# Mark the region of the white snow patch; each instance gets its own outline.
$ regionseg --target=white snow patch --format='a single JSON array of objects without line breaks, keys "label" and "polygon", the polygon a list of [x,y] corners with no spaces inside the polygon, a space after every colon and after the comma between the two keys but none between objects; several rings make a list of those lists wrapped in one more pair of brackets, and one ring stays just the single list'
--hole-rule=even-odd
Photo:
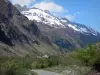
[{"label": "white snow patch", "polygon": [[80,31],[77,27],[70,24],[68,24],[68,26],[76,31]]},{"label": "white snow patch", "polygon": [[86,28],[80,28],[80,31],[83,32],[88,32]]},{"label": "white snow patch", "polygon": [[31,8],[33,9],[29,9],[29,11],[22,11],[22,14],[26,16],[29,20],[35,20],[39,22],[42,22],[49,25],[49,26],[57,28],[66,28],[61,22],[57,17],[56,19],[56,17],[44,12],[43,10],[37,9]]},{"label": "white snow patch", "polygon": [[67,22],[67,20],[60,20],[63,22]]}]

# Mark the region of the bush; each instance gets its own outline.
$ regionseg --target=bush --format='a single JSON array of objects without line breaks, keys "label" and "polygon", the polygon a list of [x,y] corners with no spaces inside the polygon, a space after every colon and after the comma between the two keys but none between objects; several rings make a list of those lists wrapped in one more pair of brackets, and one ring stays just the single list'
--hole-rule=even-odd
[{"label": "bush", "polygon": [[97,63],[99,63],[100,65],[100,60],[99,62],[100,58],[100,51],[97,50],[95,45],[89,45],[86,49],[78,50],[76,50],[75,55],[74,53],[73,57],[80,60],[87,66],[92,66]]},{"label": "bush", "polygon": [[39,59],[35,58],[30,58],[28,55],[22,58],[20,57],[0,57],[0,75],[23,75],[24,72],[25,74],[25,69],[28,69],[26,70],[31,69],[38,69],[45,68],[53,66],[58,65],[58,57],[56,56],[52,56],[48,58],[43,58]]},{"label": "bush", "polygon": [[56,56],[54,56],[47,58],[43,58],[36,61],[31,64],[31,68],[34,69],[34,68],[37,69],[45,68],[50,67],[57,65],[58,65],[58,60]]},{"label": "bush", "polygon": [[[35,60],[33,58],[29,58],[23,57],[24,58],[18,57],[0,57],[0,75],[22,75],[29,69],[31,69],[31,65],[30,64]],[[26,70],[25,71],[25,69],[26,69]]]},{"label": "bush", "polygon": [[0,75],[16,75],[16,71],[18,68],[18,64],[12,61],[11,62],[7,61],[7,62],[1,64],[0,68],[0,72],[1,74]]}]

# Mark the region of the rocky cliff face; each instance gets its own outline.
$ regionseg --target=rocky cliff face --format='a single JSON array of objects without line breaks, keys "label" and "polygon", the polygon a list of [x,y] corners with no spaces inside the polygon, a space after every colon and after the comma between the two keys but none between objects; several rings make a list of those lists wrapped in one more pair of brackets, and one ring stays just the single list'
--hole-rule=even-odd
[{"label": "rocky cliff face", "polygon": [[[27,18],[20,14],[20,12],[13,6],[12,5],[12,4],[8,2],[2,2],[4,1],[0,2],[1,3],[5,5],[5,7],[1,6],[0,11],[1,9],[0,16],[0,21],[1,25],[0,23],[0,29],[2,33],[1,34],[6,36],[3,36],[2,35],[1,39],[4,39],[3,37],[5,37],[5,39],[9,39],[11,40],[9,40],[10,42],[8,43],[14,44],[23,42],[21,43],[29,43],[35,40],[33,36],[39,37],[41,34],[36,25],[32,22],[27,19]],[[3,9],[5,10],[2,10]]]},{"label": "rocky cliff face", "polygon": [[[57,52],[51,43],[48,39],[49,38],[47,38],[43,36],[34,22],[28,20],[28,18],[27,18],[20,13],[11,3],[5,0],[0,0],[0,43],[1,41],[0,46],[1,47],[0,50],[1,55],[7,55],[5,54],[9,55],[10,53],[16,55],[23,55],[31,53],[32,54],[46,53],[50,54],[55,53]],[[43,49],[44,51],[41,50]],[[49,50],[48,48],[49,46]]]}]

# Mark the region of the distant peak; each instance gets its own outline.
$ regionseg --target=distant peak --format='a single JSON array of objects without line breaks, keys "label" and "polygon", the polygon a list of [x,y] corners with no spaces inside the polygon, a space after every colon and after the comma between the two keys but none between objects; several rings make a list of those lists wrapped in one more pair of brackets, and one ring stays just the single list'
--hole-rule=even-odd
[{"label": "distant peak", "polygon": [[60,19],[62,20],[60,21],[64,22],[68,22],[70,21],[66,18],[64,17]]},{"label": "distant peak", "polygon": [[42,10],[46,13],[51,14],[49,10]]},{"label": "distant peak", "polygon": [[69,21],[67,18],[63,17],[61,19]]},{"label": "distant peak", "polygon": [[30,9],[37,9],[39,8],[33,7]]},{"label": "distant peak", "polygon": [[18,4],[14,4],[14,6],[21,6]]}]

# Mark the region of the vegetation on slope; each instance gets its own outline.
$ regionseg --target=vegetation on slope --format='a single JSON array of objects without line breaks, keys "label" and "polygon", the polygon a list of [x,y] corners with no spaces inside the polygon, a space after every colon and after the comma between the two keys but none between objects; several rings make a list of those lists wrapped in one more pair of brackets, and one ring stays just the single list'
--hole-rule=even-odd
[{"label": "vegetation on slope", "polygon": [[59,56],[51,56],[47,58],[35,58],[31,57],[28,55],[27,55],[24,57],[0,57],[0,75],[22,75],[32,73],[30,74],[34,73],[29,71],[32,69],[42,69],[51,70],[57,72],[63,73],[65,75],[72,75],[70,74],[77,75],[87,75],[87,73],[91,71],[93,69],[99,71],[100,71],[100,54],[99,45],[89,45],[87,48],[83,49],[76,50],[72,52],[67,53]]}]

